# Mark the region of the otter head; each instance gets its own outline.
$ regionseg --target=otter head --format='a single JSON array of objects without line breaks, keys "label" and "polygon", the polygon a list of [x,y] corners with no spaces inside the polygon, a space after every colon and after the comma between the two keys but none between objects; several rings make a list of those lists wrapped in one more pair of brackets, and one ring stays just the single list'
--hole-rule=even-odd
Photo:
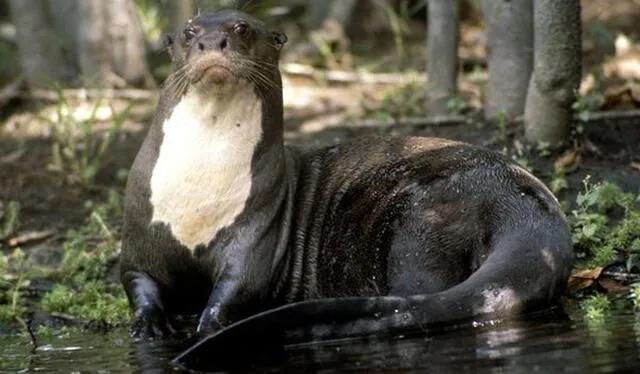
[{"label": "otter head", "polygon": [[244,13],[236,11],[203,12],[185,24],[182,30],[166,39],[174,64],[171,77],[178,91],[184,91],[190,85],[200,90],[217,91],[242,83],[252,83],[258,90],[279,89],[281,84],[278,66],[280,51],[288,38],[282,33],[269,31],[264,23]]}]

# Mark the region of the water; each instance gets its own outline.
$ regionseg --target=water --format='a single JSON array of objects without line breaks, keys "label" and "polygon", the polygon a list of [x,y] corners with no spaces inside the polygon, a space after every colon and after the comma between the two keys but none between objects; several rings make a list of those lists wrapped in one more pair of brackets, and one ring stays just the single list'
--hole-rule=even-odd
[{"label": "water", "polygon": [[[365,373],[376,372],[410,373],[414,372],[453,373],[595,373],[640,372],[640,317],[629,308],[616,310],[602,320],[588,320],[576,309],[569,305],[567,313],[550,313],[525,320],[446,329],[427,336],[423,335],[394,339],[389,338],[291,347],[286,350],[283,357],[271,358],[270,362],[252,362],[252,358],[238,352],[234,372],[361,372]],[[43,340],[34,353],[27,337],[20,335],[0,337],[0,373],[32,372],[53,373],[91,372],[108,373],[132,372],[153,373],[181,371],[170,364],[171,358],[189,345],[192,341],[156,342],[132,342],[124,329],[103,334],[77,333]]]}]

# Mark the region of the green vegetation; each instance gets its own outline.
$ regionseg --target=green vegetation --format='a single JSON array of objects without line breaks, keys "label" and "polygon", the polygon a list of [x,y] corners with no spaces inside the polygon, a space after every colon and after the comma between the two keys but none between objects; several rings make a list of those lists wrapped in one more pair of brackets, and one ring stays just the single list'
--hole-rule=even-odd
[{"label": "green vegetation", "polygon": [[[588,177],[584,182],[584,192],[580,192],[576,199],[577,206],[569,216],[572,229],[572,235],[575,249],[582,261],[582,266],[604,266],[612,262],[618,254],[627,259],[627,266],[629,270],[637,261],[640,254],[640,241],[637,236],[640,232],[640,210],[638,210],[638,200],[630,193],[623,192],[619,186],[609,182],[592,184]],[[612,221],[615,225],[611,225]]]},{"label": "green vegetation", "polygon": [[567,189],[569,187],[568,182],[566,178],[566,170],[563,168],[554,168],[553,177],[550,183],[550,188],[553,193],[557,195],[562,191]]},{"label": "green vegetation", "polygon": [[156,1],[146,0],[135,0],[136,4],[144,32],[148,39],[152,42],[157,42],[161,38],[163,33],[169,26],[169,21],[167,17],[163,15],[163,6]]},{"label": "green vegetation", "polygon": [[47,312],[52,313],[56,312],[68,314],[86,321],[98,321],[105,322],[110,325],[118,325],[128,321],[129,315],[128,303],[121,285],[113,283],[109,284],[102,281],[91,281],[83,284],[81,289],[75,290],[69,287],[62,285],[57,285],[51,292],[46,294],[41,302],[42,309]]},{"label": "green vegetation", "polygon": [[581,308],[584,312],[586,319],[589,323],[594,323],[598,324],[603,322],[607,314],[611,308],[611,302],[608,296],[603,294],[597,294],[584,298],[580,303]]},{"label": "green vegetation", "polygon": [[16,201],[9,201],[6,205],[0,200],[0,240],[4,240],[17,231],[19,224],[20,203]]},{"label": "green vegetation", "polygon": [[27,310],[25,301],[22,294],[21,289],[25,287],[29,284],[28,275],[31,265],[22,250],[16,249],[11,255],[5,256],[0,253],[0,274],[3,274],[0,278],[0,322],[5,322],[20,318]]},{"label": "green vegetation", "polygon": [[363,117],[384,122],[389,122],[397,120],[404,117],[415,117],[424,115],[424,104],[426,99],[424,87],[418,82],[413,82],[397,88],[386,93],[379,104],[371,105],[364,101],[361,101],[360,105],[363,113]]},{"label": "green vegetation", "polygon": [[446,104],[449,112],[450,113],[454,115],[461,115],[467,112],[470,108],[469,104],[461,97],[457,96],[448,100]]},{"label": "green vegetation", "polygon": [[[77,230],[70,230],[62,248],[62,261],[56,269],[35,268],[23,251],[17,249],[11,256],[0,256],[0,273],[4,275],[0,280],[0,322],[23,321],[25,313],[30,309],[37,308],[49,313],[64,313],[85,322],[97,321],[112,326],[126,323],[129,318],[129,310],[125,294],[120,285],[110,279],[118,254],[118,243],[110,228],[110,223],[122,214],[120,196],[114,191],[109,191],[107,203],[95,205],[87,203],[91,209],[85,226]],[[57,283],[52,290],[46,292],[38,299],[29,296],[29,285],[33,279],[43,279]]]},{"label": "green vegetation", "polygon": [[[68,184],[77,184],[90,188],[94,186],[95,177],[103,165],[104,158],[128,116],[131,106],[127,107],[118,114],[112,106],[105,107],[100,100],[96,102],[86,120],[78,119],[75,108],[69,104],[62,91],[58,90],[59,101],[55,118],[52,119],[41,117],[51,125],[52,131],[52,146],[51,150],[52,156],[48,169],[65,180]],[[109,110],[109,118],[112,118],[112,123],[102,135],[96,131],[96,126],[99,121],[99,112]]]}]

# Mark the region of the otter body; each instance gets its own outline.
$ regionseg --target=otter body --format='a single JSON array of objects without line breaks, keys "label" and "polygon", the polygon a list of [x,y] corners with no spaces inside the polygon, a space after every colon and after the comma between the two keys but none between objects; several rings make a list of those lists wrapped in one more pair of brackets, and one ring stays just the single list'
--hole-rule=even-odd
[{"label": "otter body", "polygon": [[[290,321],[358,320],[362,323],[325,330],[328,336],[341,336],[488,314],[508,316],[533,308],[549,306],[562,295],[573,260],[570,232],[556,199],[540,181],[501,154],[459,142],[432,138],[362,138],[312,152],[283,146],[281,79],[276,62],[287,37],[267,30],[262,22],[236,11],[199,14],[172,43],[173,72],[164,87],[153,124],[129,174],[125,200],[121,277],[135,316],[134,335],[146,338],[173,334],[173,316],[199,313],[198,330],[216,329],[267,309],[284,305]],[[272,314],[266,314],[271,327],[278,326]]]}]

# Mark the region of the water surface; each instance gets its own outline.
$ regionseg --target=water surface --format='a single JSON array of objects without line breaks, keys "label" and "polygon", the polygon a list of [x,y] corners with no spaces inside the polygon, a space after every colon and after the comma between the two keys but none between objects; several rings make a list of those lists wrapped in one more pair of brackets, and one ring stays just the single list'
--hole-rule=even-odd
[{"label": "water surface", "polygon": [[[231,372],[343,372],[448,373],[593,373],[640,372],[640,317],[629,308],[615,310],[602,319],[586,319],[579,310],[569,305],[567,314],[560,312],[549,313],[517,321],[442,329],[429,335],[419,334],[402,338],[386,338],[336,342],[288,347],[281,356],[270,358],[269,362],[258,362],[239,351],[234,367],[228,368]],[[181,371],[170,363],[171,359],[193,342],[188,340],[166,342],[134,342],[129,338],[126,330],[122,329],[103,334],[80,332],[69,333],[59,337],[42,338],[34,352],[28,336],[21,334],[0,336],[0,373],[34,372],[52,373],[93,372],[110,373],[133,372],[147,373]]]}]

